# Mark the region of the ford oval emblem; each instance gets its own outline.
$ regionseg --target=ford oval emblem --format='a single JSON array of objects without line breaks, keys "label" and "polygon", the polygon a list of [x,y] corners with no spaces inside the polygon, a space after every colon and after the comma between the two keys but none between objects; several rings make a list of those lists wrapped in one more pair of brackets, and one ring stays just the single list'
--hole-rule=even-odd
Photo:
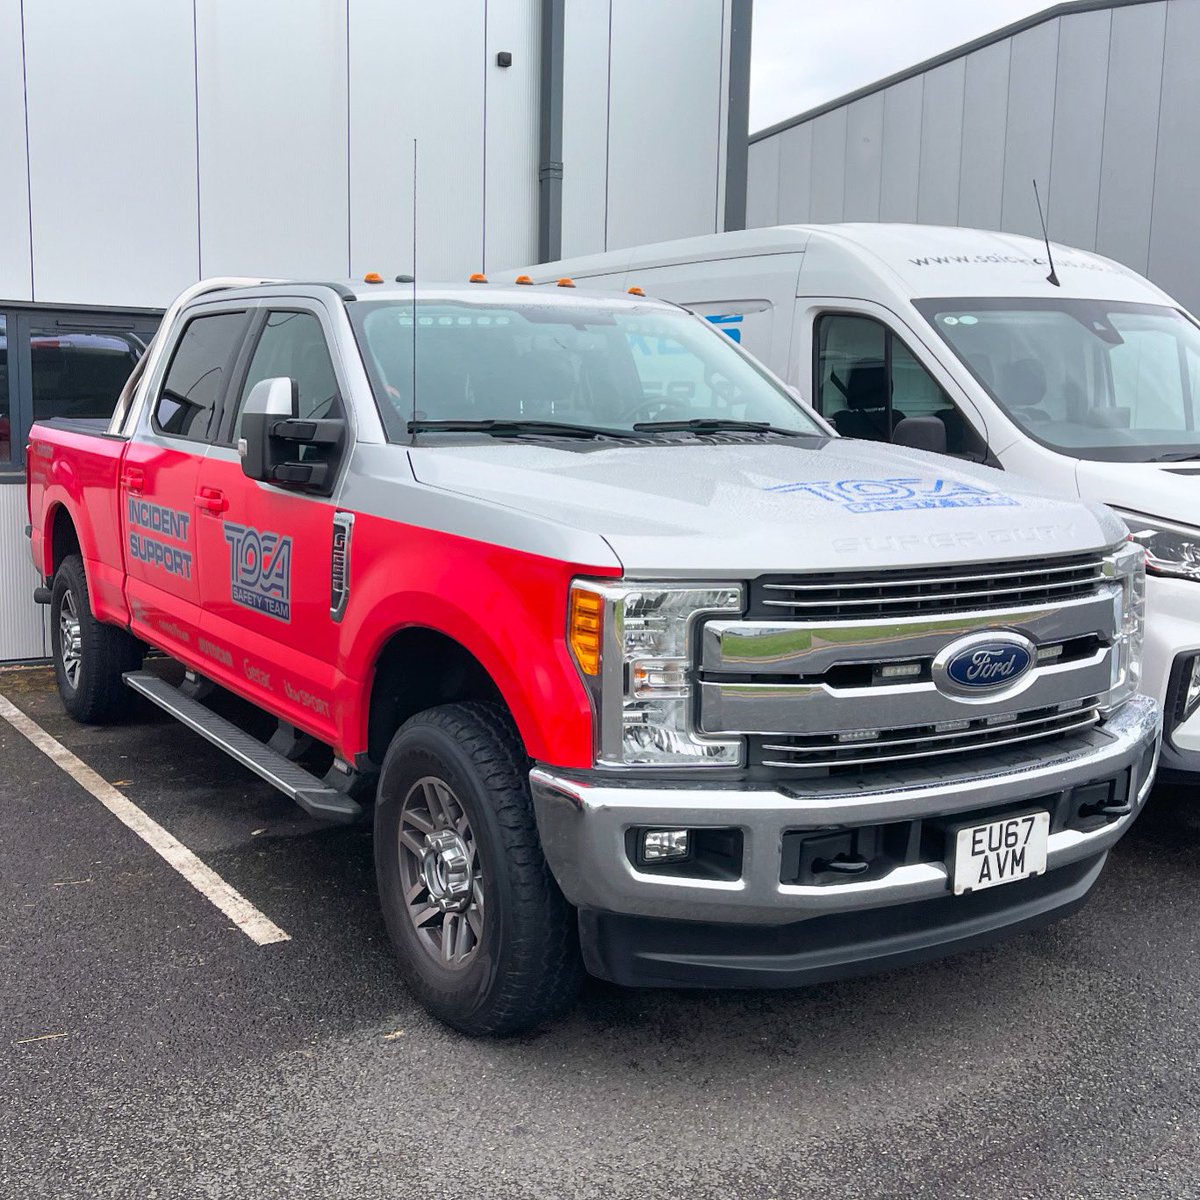
[{"label": "ford oval emblem", "polygon": [[975,696],[981,699],[991,698],[995,693],[1013,690],[1027,677],[1037,660],[1037,649],[1033,642],[1021,635],[1006,632],[969,635],[946,646],[935,658],[933,664],[933,678],[938,690],[964,700]]}]

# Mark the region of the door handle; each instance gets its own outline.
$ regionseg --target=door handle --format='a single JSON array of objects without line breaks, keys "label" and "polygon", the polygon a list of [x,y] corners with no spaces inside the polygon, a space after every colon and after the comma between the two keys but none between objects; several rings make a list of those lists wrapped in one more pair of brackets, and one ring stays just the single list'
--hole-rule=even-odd
[{"label": "door handle", "polygon": [[229,503],[223,492],[218,488],[204,486],[200,488],[195,500],[202,510],[215,514],[219,514],[226,511],[229,507]]},{"label": "door handle", "polygon": [[121,478],[121,482],[128,491],[139,494],[145,486],[145,473],[143,467],[129,466],[124,469]]}]

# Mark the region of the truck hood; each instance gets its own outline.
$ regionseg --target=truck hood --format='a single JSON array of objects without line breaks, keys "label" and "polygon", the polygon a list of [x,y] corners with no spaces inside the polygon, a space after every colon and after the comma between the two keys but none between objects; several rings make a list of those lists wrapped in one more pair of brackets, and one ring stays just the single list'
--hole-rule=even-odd
[{"label": "truck hood", "polygon": [[563,448],[535,442],[410,448],[412,470],[420,483],[603,537],[630,576],[742,577],[762,573],[993,561],[1077,552],[1110,546],[1126,535],[1123,523],[1100,504],[1050,497],[1035,484],[1010,474],[927,453],[849,439],[798,442],[767,440],[718,442],[684,438],[650,444],[582,443]]},{"label": "truck hood", "polygon": [[1079,494],[1086,499],[1117,505],[1122,509],[1169,521],[1195,526],[1200,525],[1200,462],[1169,464],[1079,461],[1076,473]]}]

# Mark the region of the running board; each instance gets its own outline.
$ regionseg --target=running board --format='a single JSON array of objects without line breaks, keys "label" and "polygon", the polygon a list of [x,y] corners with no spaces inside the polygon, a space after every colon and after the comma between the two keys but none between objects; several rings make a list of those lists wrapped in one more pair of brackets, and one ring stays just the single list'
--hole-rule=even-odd
[{"label": "running board", "polygon": [[306,812],[315,818],[343,822],[353,821],[361,815],[361,806],[349,796],[325,783],[320,779],[159,677],[148,672],[127,672],[123,677],[126,684],[291,798]]}]

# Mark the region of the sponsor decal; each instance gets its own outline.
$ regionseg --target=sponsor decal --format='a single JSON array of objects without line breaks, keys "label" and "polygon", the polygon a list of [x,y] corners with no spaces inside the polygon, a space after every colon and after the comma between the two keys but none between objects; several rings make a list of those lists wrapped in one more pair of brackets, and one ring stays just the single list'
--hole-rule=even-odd
[{"label": "sponsor decal", "polygon": [[162,537],[186,544],[189,536],[190,514],[131,497],[127,501],[128,545],[131,558],[163,570],[167,573],[186,580],[192,579],[192,554],[168,543]]},{"label": "sponsor decal", "polygon": [[804,492],[840,506],[850,513],[871,513],[921,509],[1017,506],[1019,502],[1015,499],[987,489],[953,480],[907,477],[903,478],[788,483],[771,486],[763,490],[783,494]]},{"label": "sponsor decal", "polygon": [[[1047,260],[1037,256],[1025,256],[1013,254],[989,253],[985,254],[950,255],[919,257],[909,258],[909,262],[916,266],[957,265],[1023,265],[1044,268],[1048,266]],[[1112,272],[1113,268],[1103,263],[1073,259],[1069,257],[1061,257],[1056,261],[1057,267],[1064,268],[1105,272]]]},{"label": "sponsor decal", "polygon": [[231,597],[234,602],[285,622],[290,621],[290,578],[292,539],[272,531],[260,531],[251,527],[224,522],[224,537],[230,549]]},{"label": "sponsor decal", "polygon": [[247,679],[267,690],[273,690],[269,673],[245,657],[242,664],[244,673]]},{"label": "sponsor decal", "polygon": [[289,681],[284,680],[284,693],[288,699],[305,707],[320,715],[328,717],[330,713],[330,707],[327,701],[303,688],[294,687]]},{"label": "sponsor decal", "polygon": [[229,651],[217,645],[206,638],[200,637],[197,643],[199,651],[209,657],[227,667],[233,667],[233,657]]}]

